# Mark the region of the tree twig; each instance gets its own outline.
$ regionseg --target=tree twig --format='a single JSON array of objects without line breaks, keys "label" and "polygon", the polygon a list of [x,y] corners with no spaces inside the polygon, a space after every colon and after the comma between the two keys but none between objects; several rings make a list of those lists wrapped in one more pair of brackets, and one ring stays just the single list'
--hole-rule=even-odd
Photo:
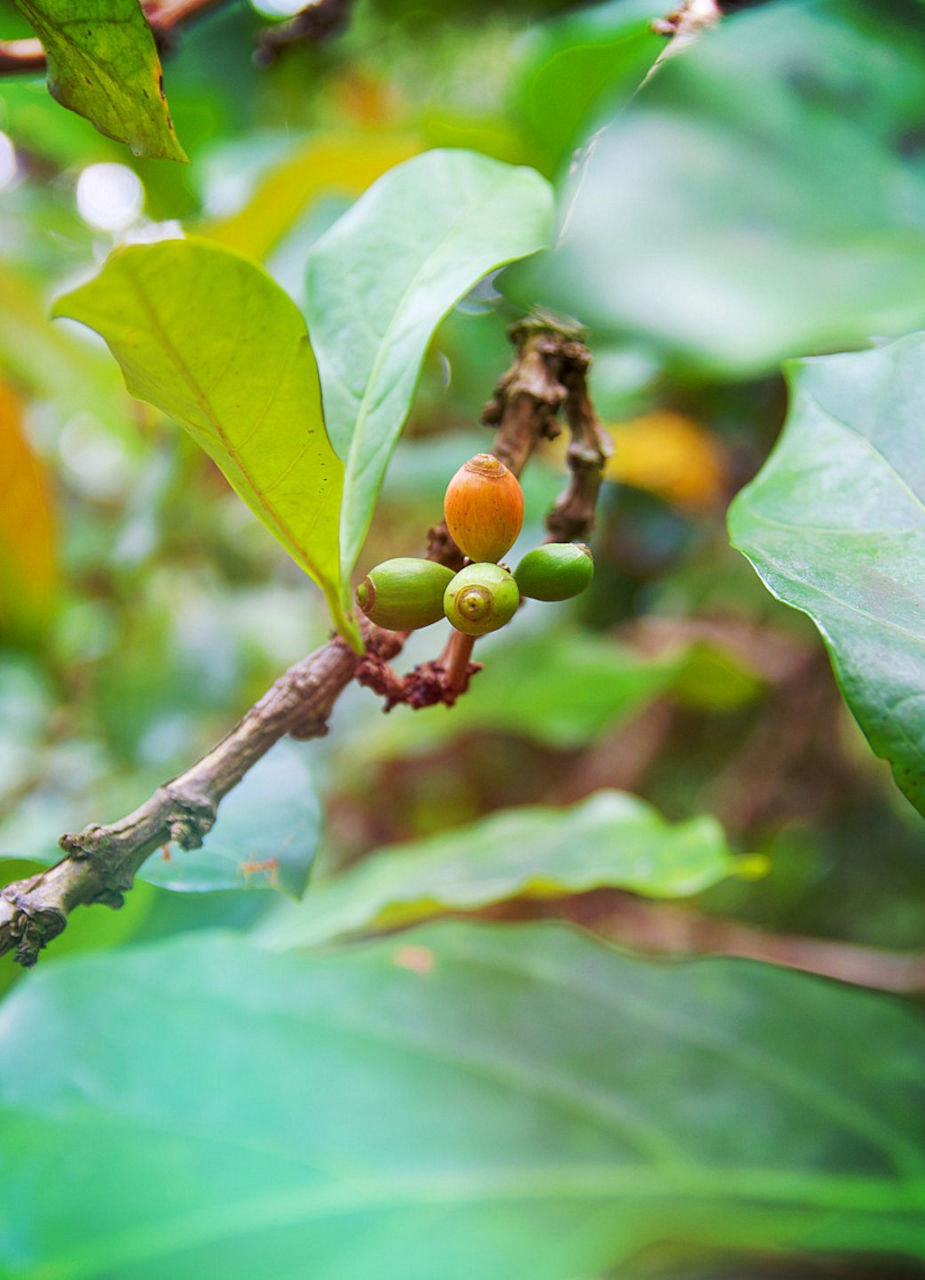
[{"label": "tree twig", "polygon": [[627,894],[613,895],[605,907],[595,912],[592,908],[582,923],[608,939],[637,950],[676,955],[719,955],[747,958],[874,989],[904,994],[925,993],[925,954],[921,951],[889,951],[838,941],[775,933],[728,919],[707,916],[689,907],[644,902]]},{"label": "tree twig", "polygon": [[[141,5],[160,49],[171,48],[180,29],[228,0],[149,0]],[[38,38],[32,37],[0,42],[0,76],[20,74],[35,74],[45,69],[47,60],[43,46]]]},{"label": "tree twig", "polygon": [[[302,739],[323,736],[336,698],[364,667],[390,673],[400,690],[408,681],[424,687],[425,676],[442,688],[447,675],[437,660],[405,678],[394,675],[387,663],[401,651],[406,635],[366,627],[367,653],[361,657],[337,637],[289,669],[216,746],[186,772],[159,787],[137,810],[109,825],[91,825],[79,833],[63,835],[59,843],[67,856],[54,866],[0,890],[0,955],[13,950],[17,961],[27,967],[35,963],[42,948],[65,928],[69,913],[79,905],[99,903],[119,908],[138,870],[150,855],[171,841],[188,850],[198,848],[215,821],[220,801],[283,735]],[[555,409],[568,397],[551,370],[561,366],[570,338],[549,321],[526,332],[513,331],[517,352],[512,369],[500,380],[497,401],[500,406],[494,452],[519,474],[539,440],[552,429]],[[430,556],[452,566],[460,555],[445,529],[443,538],[431,536]],[[453,700],[462,692],[475,666],[453,665]]]}]

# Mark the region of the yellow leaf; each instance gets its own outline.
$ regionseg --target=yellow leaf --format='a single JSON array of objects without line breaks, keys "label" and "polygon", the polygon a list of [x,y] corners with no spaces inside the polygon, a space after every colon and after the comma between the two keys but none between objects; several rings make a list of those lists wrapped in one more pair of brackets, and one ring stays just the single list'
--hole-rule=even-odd
[{"label": "yellow leaf", "polygon": [[30,640],[40,634],[49,621],[56,587],[55,524],[50,486],[42,466],[23,434],[21,401],[8,385],[0,381],[0,633],[5,639]]},{"label": "yellow leaf", "polygon": [[608,428],[615,447],[605,469],[605,478],[652,492],[674,506],[690,511],[707,510],[718,505],[725,495],[728,471],[726,456],[716,440],[692,418],[670,410],[660,410]]},{"label": "yellow leaf", "polygon": [[330,194],[359,195],[377,178],[391,168],[421,151],[425,144],[413,135],[360,131],[314,135],[288,159],[271,171],[242,209],[228,218],[205,227],[202,233],[226,246],[260,259],[270,253],[315,199]]}]

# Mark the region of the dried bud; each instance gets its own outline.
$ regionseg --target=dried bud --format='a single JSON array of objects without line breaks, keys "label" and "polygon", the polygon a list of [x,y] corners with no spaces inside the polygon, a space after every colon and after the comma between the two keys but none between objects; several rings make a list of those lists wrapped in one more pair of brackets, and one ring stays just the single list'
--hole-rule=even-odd
[{"label": "dried bud", "polygon": [[451,535],[463,553],[475,562],[495,562],[508,551],[517,537],[523,524],[524,510],[523,492],[515,475],[495,456],[483,453],[474,456],[459,469],[448,484],[444,501],[444,515]]},{"label": "dried bud", "polygon": [[443,603],[446,616],[456,629],[469,636],[479,636],[497,630],[511,620],[519,605],[520,593],[512,574],[495,563],[483,562],[467,566],[454,576],[446,589]]},{"label": "dried bud", "polygon": [[414,558],[395,558],[381,563],[372,569],[356,590],[356,600],[359,607],[372,622],[388,630],[412,630],[430,625],[444,616],[443,601],[444,593],[453,576],[453,571],[434,561]]},{"label": "dried bud", "polygon": [[585,544],[567,543],[549,543],[536,548],[525,555],[515,570],[514,575],[521,594],[527,597],[544,601],[560,601],[578,595],[590,584],[594,572],[593,561],[590,549]]}]

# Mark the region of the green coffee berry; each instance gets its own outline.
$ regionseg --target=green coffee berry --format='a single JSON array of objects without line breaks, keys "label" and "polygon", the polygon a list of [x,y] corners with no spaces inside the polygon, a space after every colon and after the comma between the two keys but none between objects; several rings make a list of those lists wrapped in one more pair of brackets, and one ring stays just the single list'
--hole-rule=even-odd
[{"label": "green coffee berry", "polygon": [[444,616],[443,600],[445,590],[453,578],[453,571],[434,561],[414,558],[395,558],[381,563],[371,570],[356,590],[356,602],[365,615],[374,623],[388,630],[412,630],[430,625]]},{"label": "green coffee berry", "polygon": [[520,594],[517,584],[510,572],[495,563],[482,562],[467,566],[453,577],[444,594],[443,605],[447,617],[456,629],[469,636],[479,636],[497,630],[511,620],[519,605]]},{"label": "green coffee berry", "polygon": [[527,597],[544,601],[560,601],[578,595],[589,585],[593,577],[593,561],[590,549],[585,544],[565,543],[549,543],[536,548],[525,555],[513,573],[521,594]]}]

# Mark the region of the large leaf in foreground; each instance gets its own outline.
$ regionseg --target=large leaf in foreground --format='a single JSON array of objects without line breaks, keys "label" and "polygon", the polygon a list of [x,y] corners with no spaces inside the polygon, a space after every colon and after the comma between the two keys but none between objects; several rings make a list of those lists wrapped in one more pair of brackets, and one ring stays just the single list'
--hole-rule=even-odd
[{"label": "large leaf in foreground", "polygon": [[925,334],[917,334],[874,350],[817,358],[790,366],[791,407],[784,433],[758,477],[738,496],[729,513],[731,542],[746,554],[774,595],[812,616],[828,646],[843,693],[876,753],[891,762],[896,782],[920,811],[925,814],[925,453],[922,446]]},{"label": "large leaf in foreground", "polygon": [[895,336],[925,323],[925,176],[915,142],[925,78],[925,27],[920,3],[884,0],[873,9],[863,0],[806,0],[802,3],[776,3],[731,16],[678,57],[667,59],[630,105],[591,141],[585,161],[570,178],[563,198],[560,238],[552,255],[515,269],[518,297],[573,312],[593,327],[598,338],[645,334],[682,358],[732,376],[775,368],[780,358],[848,347],[875,333]]},{"label": "large leaf in foreground", "polygon": [[49,90],[62,105],[87,118],[102,134],[128,144],[135,155],[186,161],[185,154],[176,137],[164,96],[161,68],[152,32],[137,0],[14,0],[41,38],[47,57]]},{"label": "large leaf in foreground", "polygon": [[307,1271],[326,1280],[565,1280],[601,1274],[655,1242],[668,1242],[667,1274],[703,1251],[820,1250],[925,1256],[925,1167],[921,1065],[925,1034],[920,1018],[894,1001],[764,966],[720,959],[675,966],[634,961],[562,926],[489,927],[453,924],[335,953],[266,953],[233,938],[200,935],[113,956],[90,956],[28,975],[0,1010],[0,1269],[7,1280],[149,1280],[153,1277],[303,1280]]},{"label": "large leaf in foreground", "polygon": [[445,911],[473,910],[513,898],[550,898],[602,887],[618,887],[656,898],[681,897],[699,892],[736,871],[737,861],[730,853],[718,821],[706,816],[672,826],[642,800],[617,791],[602,791],[569,808],[533,806],[507,810],[479,821],[414,843],[384,849],[339,876],[315,886],[304,904],[270,921],[262,936],[276,946],[299,946],[365,930],[392,928]]},{"label": "large leaf in foreground", "polygon": [[381,177],[311,249],[308,264],[308,322],[321,373],[326,421],[334,446],[347,465],[341,526],[343,575],[348,577],[362,545],[386,466],[408,415],[425,350],[438,323],[454,303],[492,269],[536,251],[549,241],[553,197],[548,183],[532,169],[513,167],[469,151],[435,150],[413,158]]},{"label": "large leaf in foreground", "polygon": [[339,575],[338,527],[344,467],[333,450],[325,430],[316,365],[301,314],[281,288],[256,263],[205,240],[188,239],[117,248],[94,280],[57,300],[53,314],[78,319],[103,335],[121,366],[130,392],[176,418],[218,465],[237,492],[298,563],[322,587],[340,632],[360,644]]}]

